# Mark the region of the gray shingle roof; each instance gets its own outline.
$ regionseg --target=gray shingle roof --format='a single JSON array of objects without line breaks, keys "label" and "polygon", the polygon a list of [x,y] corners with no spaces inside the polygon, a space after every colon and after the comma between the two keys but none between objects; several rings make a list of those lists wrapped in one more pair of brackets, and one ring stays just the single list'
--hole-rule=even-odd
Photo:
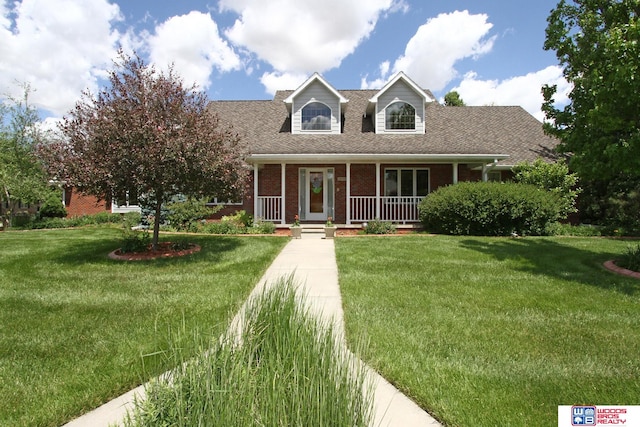
[{"label": "gray shingle roof", "polygon": [[508,159],[501,161],[502,165],[512,165],[524,160],[532,161],[539,157],[551,157],[556,140],[544,134],[541,123],[519,106],[447,107],[434,103],[427,105],[425,117],[426,133],[418,135],[388,135],[375,133],[371,116],[364,117],[368,100],[378,92],[374,90],[339,90],[349,101],[344,117],[343,132],[339,134],[291,134],[291,124],[283,100],[293,91],[278,91],[273,100],[257,101],[212,101],[209,108],[217,114],[222,124],[231,125],[247,144],[252,155],[336,154],[375,155],[397,154],[436,155],[509,155]]}]

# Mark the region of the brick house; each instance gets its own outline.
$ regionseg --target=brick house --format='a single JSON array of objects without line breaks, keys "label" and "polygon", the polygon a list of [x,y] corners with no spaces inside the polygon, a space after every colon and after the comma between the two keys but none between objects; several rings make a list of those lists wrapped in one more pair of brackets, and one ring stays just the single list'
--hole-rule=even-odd
[{"label": "brick house", "polygon": [[510,178],[512,166],[522,161],[532,161],[539,157],[551,157],[556,141],[544,133],[540,122],[519,106],[448,107],[440,105],[430,91],[422,89],[401,71],[380,90],[336,90],[320,74],[315,74],[294,91],[278,91],[271,101],[212,101],[209,107],[223,123],[232,126],[248,145],[250,152],[246,160],[252,168],[248,190],[242,201],[225,205],[225,212],[242,209],[261,219],[283,225],[292,223],[296,214],[302,222],[321,223],[332,217],[335,223],[349,225],[378,219],[403,224],[418,223],[417,203],[439,187],[469,180],[504,180]]}]

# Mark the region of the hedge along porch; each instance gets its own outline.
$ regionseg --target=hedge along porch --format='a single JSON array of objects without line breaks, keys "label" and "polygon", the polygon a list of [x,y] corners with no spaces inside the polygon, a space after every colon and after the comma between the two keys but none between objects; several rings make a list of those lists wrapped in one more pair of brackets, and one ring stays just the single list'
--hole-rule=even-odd
[{"label": "hedge along porch", "polygon": [[245,197],[241,203],[224,207],[226,211],[244,208],[257,218],[283,225],[292,223],[296,214],[305,223],[324,223],[329,216],[338,224],[356,224],[376,219],[408,224],[418,221],[417,208],[418,201],[441,186],[469,180],[498,180],[508,178],[513,166],[522,161],[532,161],[539,157],[553,161],[556,140],[544,134],[542,124],[522,108],[515,106],[447,107],[439,104],[431,93],[400,71],[380,90],[337,90],[316,73],[295,90],[277,92],[272,100],[242,101],[212,101],[209,107],[223,125],[231,126],[248,145],[249,155],[245,158],[253,170]]},{"label": "hedge along porch", "polygon": [[[330,163],[338,156],[327,156],[327,163],[253,163],[253,211],[258,218],[282,224],[291,224],[297,214],[301,221],[310,223],[327,221],[330,216],[334,223],[350,225],[378,219],[403,224],[419,222],[417,205],[427,195],[441,186],[453,184],[459,180],[468,181],[488,180],[491,172],[494,179],[500,178],[505,172],[491,170],[497,160],[480,157],[468,157],[456,159],[466,163],[434,163],[446,159],[391,156],[382,157],[374,163]],[[267,160],[250,157],[250,161]]]}]

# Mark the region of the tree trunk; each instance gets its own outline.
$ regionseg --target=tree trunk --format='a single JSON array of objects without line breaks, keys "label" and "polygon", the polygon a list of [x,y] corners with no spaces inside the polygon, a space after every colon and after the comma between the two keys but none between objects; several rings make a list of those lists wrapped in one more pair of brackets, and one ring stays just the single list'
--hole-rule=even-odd
[{"label": "tree trunk", "polygon": [[159,238],[159,231],[161,218],[162,198],[158,197],[156,204],[154,223],[152,242],[152,249],[156,251],[157,247]]}]

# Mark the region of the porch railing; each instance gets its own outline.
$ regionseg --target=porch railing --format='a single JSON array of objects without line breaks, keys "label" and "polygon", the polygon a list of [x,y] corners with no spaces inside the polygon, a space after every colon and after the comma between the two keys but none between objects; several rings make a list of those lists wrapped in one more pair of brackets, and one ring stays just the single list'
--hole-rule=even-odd
[{"label": "porch railing", "polygon": [[283,196],[258,196],[258,211],[256,217],[261,219],[265,221],[270,221],[277,222],[281,221],[282,217],[281,207],[282,205],[281,201]]},{"label": "porch railing", "polygon": [[[380,214],[378,220],[402,223],[419,222],[419,218],[417,206],[424,196],[382,196],[380,199]],[[355,222],[371,221],[376,219],[376,196],[351,196],[350,200],[351,214],[350,219]]]}]

